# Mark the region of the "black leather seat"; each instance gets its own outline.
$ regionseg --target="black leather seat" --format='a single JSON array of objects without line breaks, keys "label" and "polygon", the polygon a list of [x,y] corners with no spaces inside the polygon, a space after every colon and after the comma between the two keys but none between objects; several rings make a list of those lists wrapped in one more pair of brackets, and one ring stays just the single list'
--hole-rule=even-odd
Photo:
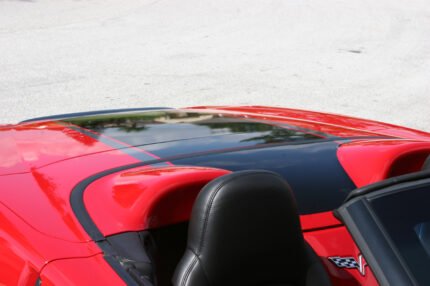
[{"label": "black leather seat", "polygon": [[177,267],[172,281],[174,286],[261,285],[279,286],[284,285],[330,285],[329,279],[319,258],[305,242],[301,230],[295,201],[291,190],[287,183],[277,174],[266,171],[242,171],[220,177],[206,185],[197,198],[192,211],[189,228],[187,246],[185,254]]}]

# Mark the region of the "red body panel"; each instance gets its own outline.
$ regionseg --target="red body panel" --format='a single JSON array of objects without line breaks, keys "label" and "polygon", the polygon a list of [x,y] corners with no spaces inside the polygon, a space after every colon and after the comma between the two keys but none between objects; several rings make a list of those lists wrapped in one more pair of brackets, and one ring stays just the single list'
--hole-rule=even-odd
[{"label": "red body panel", "polygon": [[88,186],[84,196],[85,205],[94,221],[105,236],[128,231],[137,231],[164,226],[189,220],[192,206],[195,199],[202,187],[210,181],[222,175],[230,173],[229,171],[210,168],[186,167],[167,167],[151,169],[137,168],[106,176]]},{"label": "red body panel", "polygon": [[[74,257],[94,255],[101,252],[99,248],[92,241],[81,243],[71,242],[49,236],[41,232],[27,223],[2,203],[0,203],[0,262],[2,273],[8,273],[8,276],[0,275],[0,284],[5,285],[34,285],[38,276],[37,274],[44,265],[51,261],[61,257]],[[45,220],[49,223],[49,219]]]},{"label": "red body panel", "polygon": [[88,257],[56,260],[48,264],[43,270],[40,276],[43,286],[50,285],[74,286],[75,285],[83,286],[104,285],[126,285],[124,281],[115,273],[104,259],[101,254]]},{"label": "red body panel", "polygon": [[0,175],[28,172],[35,169],[73,158],[77,158],[86,156],[90,154],[100,153],[113,150],[112,148],[94,139],[56,123],[50,122],[43,122],[38,124],[28,124],[6,129],[0,129],[0,138],[2,146],[0,150],[0,156],[2,159],[0,163]]},{"label": "red body panel", "polygon": [[[32,169],[31,173],[5,176],[1,177],[2,187],[2,196],[1,201],[30,225],[41,232],[47,235],[67,241],[76,242],[84,242],[90,239],[86,232],[82,228],[80,222],[76,219],[70,206],[70,193],[74,186],[80,181],[88,177],[88,175],[105,170],[106,166],[114,167],[133,162],[131,159],[127,159],[118,151],[114,151],[101,155],[97,154],[89,158],[72,159],[64,162],[60,166],[56,165],[51,165],[38,169]],[[63,170],[74,170],[69,172]]]},{"label": "red body panel", "polygon": [[387,178],[412,172],[415,172],[420,170],[425,160],[430,154],[430,142],[422,142],[403,140],[393,140],[389,141],[379,140],[378,141],[358,142],[347,143],[342,145],[338,150],[338,158],[343,167],[347,172],[358,188]]},{"label": "red body panel", "polygon": [[0,130],[0,139],[2,144],[1,152],[0,179],[1,190],[0,199],[0,247],[2,255],[0,259],[3,265],[9,265],[7,280],[0,282],[10,286],[18,283],[34,285],[36,274],[49,262],[60,258],[85,257],[102,252],[90,238],[74,215],[70,205],[70,193],[73,187],[80,181],[97,172],[110,168],[136,162],[134,158],[79,133],[54,123],[29,124],[22,127],[4,128]]},{"label": "red body panel", "polygon": [[303,215],[300,216],[301,228],[302,226],[303,231],[307,231],[323,229],[325,228],[338,226],[342,224],[338,219],[334,217],[333,213],[330,211],[326,212],[322,212],[313,214]]},{"label": "red body panel", "polygon": [[343,257],[354,257],[357,261],[360,254],[359,250],[353,241],[346,228],[342,226],[343,227],[337,227],[309,232],[305,232],[304,235],[306,240],[322,259],[328,271],[333,284],[334,285],[354,286],[357,285],[366,285],[370,286],[378,284],[376,280],[368,266],[365,267],[365,275],[363,275],[356,269],[339,268],[329,261],[328,257],[338,256]]}]

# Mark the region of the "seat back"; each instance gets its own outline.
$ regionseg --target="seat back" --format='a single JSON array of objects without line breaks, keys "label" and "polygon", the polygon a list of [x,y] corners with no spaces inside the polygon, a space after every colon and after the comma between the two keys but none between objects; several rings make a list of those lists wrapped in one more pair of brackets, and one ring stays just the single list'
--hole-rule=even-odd
[{"label": "seat back", "polygon": [[175,272],[172,284],[181,286],[196,285],[305,285],[309,275],[322,275],[315,281],[321,281],[320,285],[329,285],[328,278],[319,262],[315,269],[315,259],[307,248],[302,235],[296,204],[290,187],[279,175],[266,171],[241,171],[217,178],[204,187],[198,196],[193,208],[188,233],[187,249]]}]

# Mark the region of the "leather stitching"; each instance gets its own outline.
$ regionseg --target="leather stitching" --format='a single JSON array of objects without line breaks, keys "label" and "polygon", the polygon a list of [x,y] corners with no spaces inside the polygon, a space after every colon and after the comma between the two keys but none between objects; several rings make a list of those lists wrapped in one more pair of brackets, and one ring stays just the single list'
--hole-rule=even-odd
[{"label": "leather stitching", "polygon": [[188,267],[186,272],[182,280],[181,285],[184,286],[186,285],[186,283],[188,280],[192,270],[193,270],[198,261],[197,256],[194,255],[193,261],[192,262]]}]

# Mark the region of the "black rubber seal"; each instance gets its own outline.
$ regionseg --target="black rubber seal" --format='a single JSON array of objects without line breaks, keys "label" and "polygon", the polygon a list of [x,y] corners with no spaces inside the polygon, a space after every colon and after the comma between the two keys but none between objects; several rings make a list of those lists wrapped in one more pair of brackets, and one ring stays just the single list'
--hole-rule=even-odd
[{"label": "black rubber seal", "polygon": [[406,183],[412,181],[417,181],[415,180],[430,178],[430,170],[425,170],[394,177],[369,185],[359,188],[349,193],[344,202],[344,203],[349,201],[356,197],[360,196],[385,188],[401,183]]}]

